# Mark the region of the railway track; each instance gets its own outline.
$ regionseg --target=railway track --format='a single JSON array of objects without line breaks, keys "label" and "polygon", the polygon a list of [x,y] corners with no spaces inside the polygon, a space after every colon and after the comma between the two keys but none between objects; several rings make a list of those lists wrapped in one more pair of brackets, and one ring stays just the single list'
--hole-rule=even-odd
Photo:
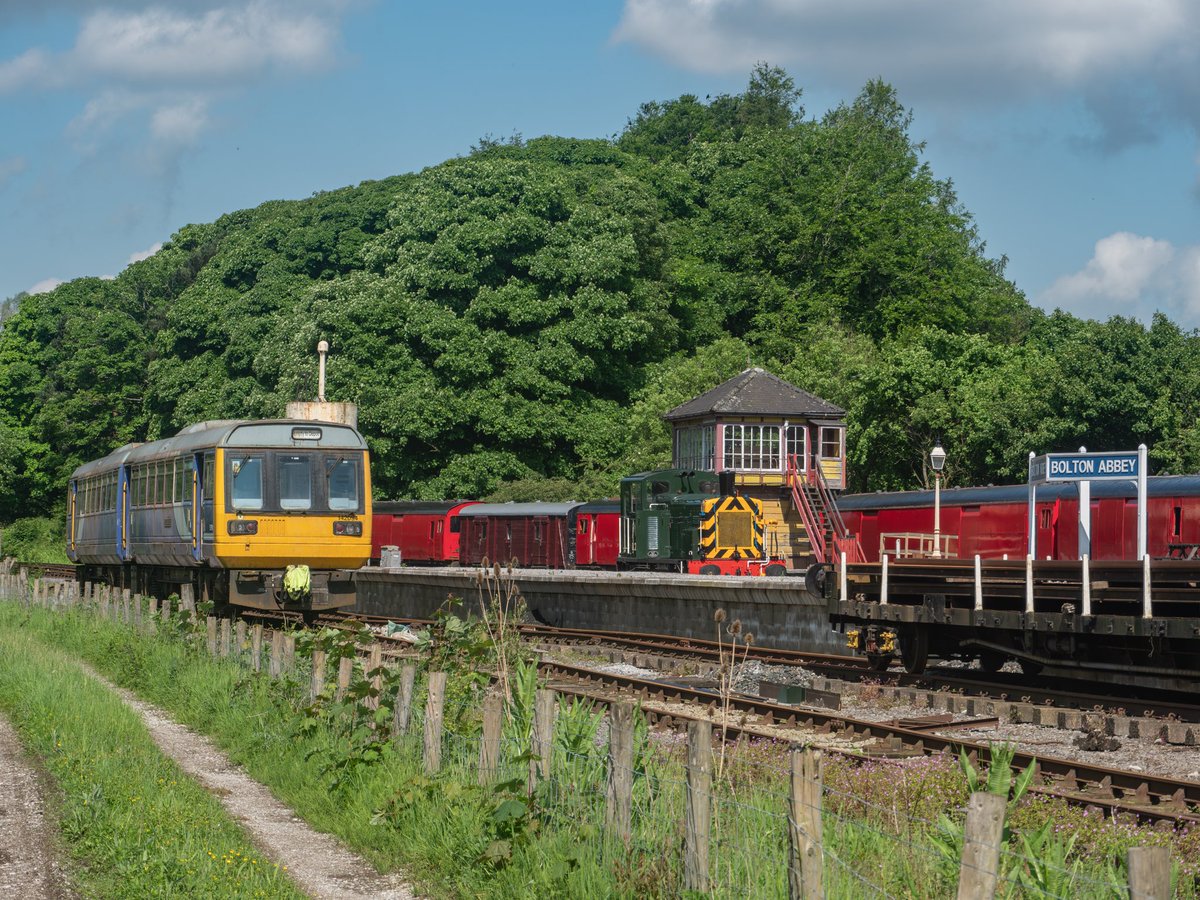
[{"label": "railway track", "polygon": [[[1122,711],[1127,715],[1166,717],[1188,722],[1200,722],[1200,707],[1193,700],[1175,695],[1112,696],[1088,691],[1086,683],[1071,678],[1049,683],[1047,678],[1010,673],[987,673],[980,670],[934,668],[921,675],[912,675],[899,670],[882,672],[872,669],[864,658],[754,646],[747,648],[738,647],[738,655],[769,665],[801,667],[827,678],[861,683],[864,679],[877,680],[891,685],[931,690],[949,690],[967,695],[1040,704],[1090,711]],[[540,625],[522,625],[522,633],[539,640],[571,647],[612,646],[637,652],[717,663],[721,651],[717,642],[664,635],[554,628]]]},{"label": "railway track", "polygon": [[[1062,759],[1017,752],[1012,763],[1018,767],[1035,766],[1035,791],[1065,799],[1073,803],[1102,809],[1111,816],[1128,815],[1147,822],[1200,823],[1200,783],[1153,776]],[[857,759],[867,756],[898,756],[964,752],[975,761],[990,763],[990,751],[987,745],[935,734],[914,727],[858,720],[835,713],[774,703],[736,695],[728,700],[736,722],[753,717],[755,725],[730,723],[727,731],[782,740],[786,738],[764,726],[774,726],[860,742],[855,749],[828,748],[829,752]],[[715,713],[726,700],[715,692],[665,679],[645,679],[554,661],[544,661],[540,668],[557,690],[608,702],[615,698],[608,691],[624,695],[632,694],[656,703],[701,706]],[[677,720],[704,718],[671,711],[646,711],[663,724],[677,724]]]}]

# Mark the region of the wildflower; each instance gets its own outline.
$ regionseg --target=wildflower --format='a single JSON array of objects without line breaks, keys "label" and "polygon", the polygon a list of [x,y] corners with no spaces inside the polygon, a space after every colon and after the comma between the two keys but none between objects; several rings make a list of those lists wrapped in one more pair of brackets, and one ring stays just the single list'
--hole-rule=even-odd
[{"label": "wildflower", "polygon": [[726,611],[722,608],[718,608],[714,614],[714,620],[717,624],[721,624],[726,620],[727,616]]}]

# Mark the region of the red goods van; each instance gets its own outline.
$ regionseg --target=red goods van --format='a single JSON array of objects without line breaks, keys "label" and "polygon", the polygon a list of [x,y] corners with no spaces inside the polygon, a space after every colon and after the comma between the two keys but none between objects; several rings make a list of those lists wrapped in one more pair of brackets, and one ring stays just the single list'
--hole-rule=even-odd
[{"label": "red goods van", "polygon": [[475,501],[402,501],[377,501],[373,506],[372,537],[372,561],[378,564],[382,547],[397,546],[404,564],[447,565],[458,562],[460,541],[460,514],[463,509],[478,505]]},{"label": "red goods van", "polygon": [[568,547],[568,566],[616,569],[620,539],[620,505],[618,501],[598,501],[582,504],[573,508],[568,515],[568,533],[574,536]]},{"label": "red goods van", "polygon": [[479,566],[485,558],[491,563],[512,564],[518,567],[566,568],[569,560],[568,515],[580,503],[525,503],[477,504],[464,509],[459,516],[461,522],[460,561],[463,566]]}]

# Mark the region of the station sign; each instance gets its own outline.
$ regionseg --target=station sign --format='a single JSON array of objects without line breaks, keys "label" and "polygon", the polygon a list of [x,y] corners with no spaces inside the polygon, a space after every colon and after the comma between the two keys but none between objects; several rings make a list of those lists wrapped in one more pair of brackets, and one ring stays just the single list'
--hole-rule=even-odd
[{"label": "station sign", "polygon": [[1124,480],[1137,480],[1140,474],[1139,451],[1106,453],[1051,453],[1030,457],[1028,483],[1062,482],[1117,479]]}]

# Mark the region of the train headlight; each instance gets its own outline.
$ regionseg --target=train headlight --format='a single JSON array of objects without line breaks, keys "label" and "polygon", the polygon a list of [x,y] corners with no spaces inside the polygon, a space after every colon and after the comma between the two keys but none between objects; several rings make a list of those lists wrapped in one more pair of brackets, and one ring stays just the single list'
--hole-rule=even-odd
[{"label": "train headlight", "polygon": [[241,519],[233,519],[228,522],[227,531],[232,536],[253,535],[257,534],[258,528],[258,522],[255,520]]},{"label": "train headlight", "polygon": [[363,532],[363,527],[361,521],[335,521],[333,524],[333,534],[339,536],[361,536]]}]

